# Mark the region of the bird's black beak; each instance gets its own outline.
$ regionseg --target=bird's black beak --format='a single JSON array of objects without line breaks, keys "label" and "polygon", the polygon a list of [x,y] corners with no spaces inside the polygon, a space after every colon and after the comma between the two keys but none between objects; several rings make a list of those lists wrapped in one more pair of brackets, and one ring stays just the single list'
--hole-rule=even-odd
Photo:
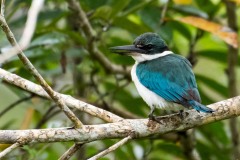
[{"label": "bird's black beak", "polygon": [[138,53],[145,53],[146,51],[142,49],[138,48],[137,48],[133,45],[127,45],[123,46],[118,46],[109,48],[111,52],[117,53],[123,55],[130,55]]}]

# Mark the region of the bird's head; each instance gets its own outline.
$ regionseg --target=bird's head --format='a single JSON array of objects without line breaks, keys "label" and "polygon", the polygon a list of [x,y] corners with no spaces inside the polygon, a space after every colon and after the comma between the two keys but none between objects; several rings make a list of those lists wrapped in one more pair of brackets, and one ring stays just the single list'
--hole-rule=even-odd
[{"label": "bird's head", "polygon": [[[144,33],[136,38],[133,43],[133,45],[129,45],[112,47],[110,49],[112,52],[124,55],[128,55],[132,56],[135,60],[139,61],[150,60],[147,58],[143,58],[146,57],[156,57],[156,54],[159,54],[158,55],[164,52],[164,51],[168,51],[168,48],[165,42],[164,41],[158,34],[154,33]],[[149,58],[152,59],[154,58]]]}]

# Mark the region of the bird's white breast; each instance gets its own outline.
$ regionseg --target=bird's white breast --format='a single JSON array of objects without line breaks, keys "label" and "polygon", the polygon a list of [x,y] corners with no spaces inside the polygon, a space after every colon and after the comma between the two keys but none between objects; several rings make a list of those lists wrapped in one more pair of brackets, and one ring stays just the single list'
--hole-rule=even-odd
[{"label": "bird's white breast", "polygon": [[147,88],[141,84],[136,74],[136,68],[138,64],[138,62],[136,62],[132,68],[131,73],[132,79],[136,87],[138,92],[143,99],[151,108],[153,107],[157,107],[161,108],[166,106],[170,104],[161,97]]}]

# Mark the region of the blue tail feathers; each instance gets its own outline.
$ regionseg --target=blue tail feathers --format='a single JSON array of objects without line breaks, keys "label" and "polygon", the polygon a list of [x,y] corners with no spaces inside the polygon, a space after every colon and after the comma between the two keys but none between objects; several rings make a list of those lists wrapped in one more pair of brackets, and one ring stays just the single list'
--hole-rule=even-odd
[{"label": "blue tail feathers", "polygon": [[211,113],[215,111],[211,109],[212,108],[206,107],[206,106],[199,103],[197,101],[191,100],[192,101],[188,101],[189,105],[195,109],[199,112],[200,111],[206,113]]}]

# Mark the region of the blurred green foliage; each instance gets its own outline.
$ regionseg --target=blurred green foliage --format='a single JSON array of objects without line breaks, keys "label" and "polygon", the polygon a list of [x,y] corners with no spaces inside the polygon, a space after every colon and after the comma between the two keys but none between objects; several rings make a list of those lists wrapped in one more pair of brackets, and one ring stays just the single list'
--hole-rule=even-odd
[{"label": "blurred green foliage", "polygon": [[[209,104],[228,98],[227,79],[225,72],[227,65],[227,45],[220,39],[214,35],[178,21],[172,20],[178,17],[191,16],[198,16],[226,26],[227,20],[225,5],[221,0],[194,0],[186,5],[179,4],[174,1],[169,1],[164,23],[161,23],[163,8],[167,0],[118,0],[79,0],[97,34],[97,46],[111,62],[119,65],[130,66],[135,62],[129,57],[122,57],[109,52],[108,48],[112,46],[130,44],[140,34],[147,32],[155,32],[162,36],[168,44],[170,49],[176,53],[187,57],[192,56],[197,59],[194,68],[203,104]],[[129,112],[133,115],[146,118],[149,109],[139,96],[131,80],[122,75],[108,72],[86,49],[86,38],[76,21],[76,15],[71,15],[65,0],[47,0],[38,19],[36,31],[29,47],[25,52],[27,56],[42,75],[55,90],[66,94],[70,94],[85,101],[112,111],[116,108],[124,113]],[[178,140],[172,141],[161,139],[143,139],[130,142],[102,159],[140,159],[159,160],[186,159]],[[231,156],[231,145],[229,125],[225,120],[201,127],[196,130],[196,148],[203,160],[215,159],[228,160]],[[51,105],[51,102],[35,97],[35,99],[25,102],[11,110],[1,117],[0,124],[1,129],[19,129],[28,108],[32,107],[36,110],[28,128],[35,128]],[[23,147],[22,151],[16,151],[10,158],[17,154],[19,159],[51,159],[55,159],[70,147],[72,143],[58,143],[54,144],[41,144]],[[14,0],[8,0],[6,4],[5,14],[8,22],[17,39],[21,36],[25,23],[28,9],[32,1]],[[24,97],[29,94],[12,86],[1,83],[0,108],[2,110],[15,101]],[[104,148],[114,144],[117,140],[106,140],[87,144],[83,154],[79,153],[72,159],[92,156]],[[3,68],[13,72],[31,81],[36,82],[34,78],[25,69],[16,56],[3,65]],[[52,116],[47,122],[42,124],[40,128],[65,126],[70,125],[63,113]],[[103,123],[95,118],[78,113],[86,124]],[[0,47],[6,47],[8,43],[2,31],[0,31]],[[240,11],[238,7],[237,11],[240,20]],[[238,65],[237,71],[239,74],[240,70]]]}]

